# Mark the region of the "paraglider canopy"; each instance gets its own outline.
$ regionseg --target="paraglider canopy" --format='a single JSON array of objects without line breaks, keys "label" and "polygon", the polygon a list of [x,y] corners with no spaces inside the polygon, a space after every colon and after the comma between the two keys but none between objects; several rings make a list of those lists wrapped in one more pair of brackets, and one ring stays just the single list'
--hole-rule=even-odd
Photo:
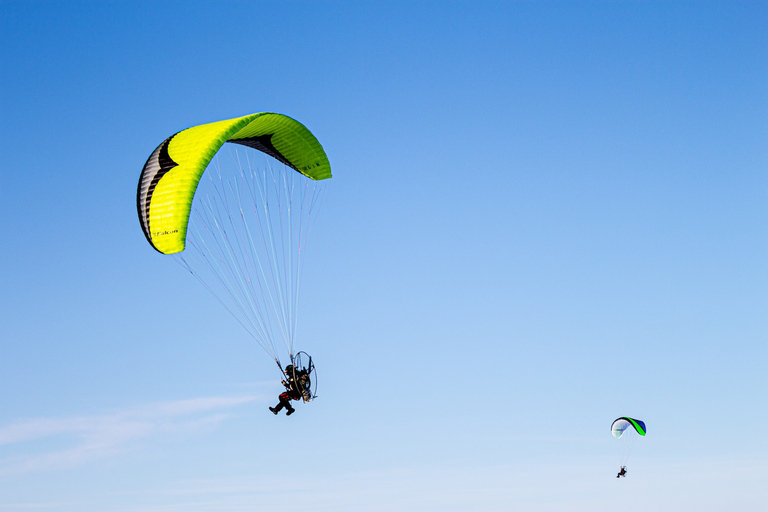
[{"label": "paraglider canopy", "polygon": [[137,208],[143,231],[149,243],[158,251],[165,254],[174,254],[184,250],[188,223],[192,203],[200,178],[214,156],[225,142],[231,142],[256,149],[273,157],[294,170],[313,180],[323,180],[331,177],[330,164],[322,147],[312,133],[299,122],[285,115],[273,113],[256,113],[247,116],[195,126],[174,134],[161,143],[149,157],[142,170],[137,193]]},{"label": "paraglider canopy", "polygon": [[627,417],[620,417],[613,422],[611,426],[611,431],[614,437],[618,439],[621,438],[624,433],[631,425],[639,436],[646,436],[646,427],[643,421]]}]

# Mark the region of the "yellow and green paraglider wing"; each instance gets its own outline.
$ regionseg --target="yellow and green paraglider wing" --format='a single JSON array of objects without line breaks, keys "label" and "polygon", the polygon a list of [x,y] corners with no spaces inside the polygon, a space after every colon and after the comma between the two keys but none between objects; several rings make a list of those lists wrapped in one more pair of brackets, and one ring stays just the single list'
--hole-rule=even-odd
[{"label": "yellow and green paraglider wing", "polygon": [[272,113],[257,113],[238,118],[200,125],[181,131],[162,142],[149,157],[142,171],[137,192],[137,210],[144,234],[151,245],[161,253],[170,254],[181,252],[185,247],[186,233],[192,202],[199,180],[213,157],[225,142],[237,143],[257,149],[273,157],[311,179],[318,180],[331,178],[330,164],[322,147],[312,133],[298,121],[284,115]]}]

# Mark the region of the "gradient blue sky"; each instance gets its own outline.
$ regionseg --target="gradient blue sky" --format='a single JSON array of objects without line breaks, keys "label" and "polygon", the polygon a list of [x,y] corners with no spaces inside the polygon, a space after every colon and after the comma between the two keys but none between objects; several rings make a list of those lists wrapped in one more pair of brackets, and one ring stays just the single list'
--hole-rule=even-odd
[{"label": "gradient blue sky", "polygon": [[[0,255],[0,511],[106,512],[375,511],[760,511],[768,509],[764,475],[768,449],[762,430],[768,419],[768,262],[768,3],[759,2],[12,2],[0,0],[0,205],[3,239]],[[197,282],[147,245],[135,214],[135,190],[142,165],[159,142],[182,128],[259,111],[277,111],[299,119],[317,135],[330,157],[335,175],[307,256],[298,345],[316,356],[321,397],[289,418],[268,414],[280,386],[270,359]],[[617,451],[608,426],[622,414],[645,419],[650,434],[636,446],[626,479],[616,480]]]}]

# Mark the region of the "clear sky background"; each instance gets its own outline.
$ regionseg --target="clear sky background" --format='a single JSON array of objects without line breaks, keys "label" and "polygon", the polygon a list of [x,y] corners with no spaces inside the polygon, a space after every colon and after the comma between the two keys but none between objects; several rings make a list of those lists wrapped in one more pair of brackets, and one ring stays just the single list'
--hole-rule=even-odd
[{"label": "clear sky background", "polygon": [[[768,509],[765,480],[768,379],[768,5],[764,2],[1,2],[0,7],[0,230],[0,511],[104,512],[377,511],[760,511]],[[319,367],[319,398],[289,418],[268,413],[281,387],[270,358],[195,280],[148,245],[137,221],[135,197],[139,173],[152,150],[166,137],[186,127],[262,111],[282,112],[303,122],[324,145],[335,173],[306,258],[298,346],[313,355]],[[646,420],[649,434],[634,447],[627,478],[616,480],[617,450],[608,426],[623,414]]]}]

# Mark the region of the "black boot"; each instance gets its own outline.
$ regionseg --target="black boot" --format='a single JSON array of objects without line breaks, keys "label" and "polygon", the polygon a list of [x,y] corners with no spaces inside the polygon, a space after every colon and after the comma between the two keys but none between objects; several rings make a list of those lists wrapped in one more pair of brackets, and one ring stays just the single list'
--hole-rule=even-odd
[{"label": "black boot", "polygon": [[292,408],[287,411],[286,415],[289,416],[295,412],[295,409]]},{"label": "black boot", "polygon": [[277,415],[278,414],[278,410],[276,408],[270,407],[269,406],[269,410],[274,413],[273,414]]}]

